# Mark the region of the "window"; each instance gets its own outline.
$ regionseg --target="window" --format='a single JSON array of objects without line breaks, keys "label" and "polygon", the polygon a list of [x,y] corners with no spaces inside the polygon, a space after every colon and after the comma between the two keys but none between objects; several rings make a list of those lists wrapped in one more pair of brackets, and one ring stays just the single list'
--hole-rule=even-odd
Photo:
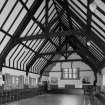
[{"label": "window", "polygon": [[69,68],[65,68],[63,69],[62,70],[62,78],[65,79],[78,79],[79,77],[79,69],[77,68],[72,68],[74,69]]}]

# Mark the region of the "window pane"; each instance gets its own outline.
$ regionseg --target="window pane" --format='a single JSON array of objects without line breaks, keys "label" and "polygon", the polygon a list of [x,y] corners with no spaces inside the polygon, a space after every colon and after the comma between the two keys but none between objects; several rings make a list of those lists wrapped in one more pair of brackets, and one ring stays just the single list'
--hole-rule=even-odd
[{"label": "window pane", "polygon": [[65,72],[63,77],[67,79],[68,78],[68,74],[66,73]]},{"label": "window pane", "polygon": [[19,5],[19,2],[14,9],[9,17],[6,22],[3,28],[6,32],[8,30],[15,19],[18,13],[22,7],[23,6]]},{"label": "window pane", "polygon": [[1,42],[0,49],[0,54],[2,51],[5,47],[10,39],[10,37],[6,36],[2,43]]},{"label": "window pane", "polygon": [[72,78],[72,74],[70,72],[69,74],[69,78]]},{"label": "window pane", "polygon": [[26,14],[28,12],[24,9],[23,9],[17,20],[16,20],[9,33],[12,34],[13,34],[19,25]]},{"label": "window pane", "polygon": [[72,69],[71,68],[67,70],[69,70],[69,73],[72,73]]},{"label": "window pane", "polygon": [[27,33],[31,27],[33,23],[33,21],[31,19],[30,21],[25,29],[21,35],[21,37],[27,36],[26,35]]},{"label": "window pane", "polygon": [[30,8],[34,1],[35,0],[29,0],[27,4],[27,7]]},{"label": "window pane", "polygon": [[63,71],[63,78],[68,79],[77,79],[79,76],[78,69],[76,68],[70,69],[72,68],[64,68]]},{"label": "window pane", "polygon": [[74,68],[73,71],[73,73],[77,73],[77,69]]},{"label": "window pane", "polygon": [[[0,15],[0,20],[3,20],[1,21],[0,22],[0,27],[2,24],[3,23],[10,12],[12,8],[16,1],[17,0],[9,0],[5,7],[4,8],[1,14]],[[0,2],[1,3],[2,0]]]},{"label": "window pane", "polygon": [[67,73],[68,71],[68,69],[64,69],[64,72]]},{"label": "window pane", "polygon": [[75,78],[77,78],[77,74],[75,72],[73,75],[73,78],[77,79]]},{"label": "window pane", "polygon": [[4,33],[0,32],[0,44],[5,35]]}]

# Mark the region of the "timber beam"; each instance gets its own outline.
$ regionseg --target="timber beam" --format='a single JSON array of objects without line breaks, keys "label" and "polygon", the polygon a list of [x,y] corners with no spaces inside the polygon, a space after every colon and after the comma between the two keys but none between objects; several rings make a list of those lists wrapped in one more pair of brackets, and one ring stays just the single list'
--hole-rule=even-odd
[{"label": "timber beam", "polygon": [[[100,38],[91,30],[91,36],[90,35],[87,35],[87,38],[86,39],[88,41],[91,40],[96,43],[95,43],[97,46],[100,46],[100,48],[105,52],[105,44],[104,41],[100,40]],[[87,26],[87,24],[90,25],[91,19],[90,20],[87,20],[87,24],[84,23],[74,12],[71,10],[69,14],[72,14],[73,19],[75,20],[80,26],[82,26],[83,29],[86,29]],[[63,2],[61,0],[56,0],[59,3],[59,5],[61,5],[63,7],[63,9],[65,9],[65,6],[63,5]],[[69,8],[72,8],[72,5],[69,4]],[[87,31],[84,33],[87,34]],[[87,8],[87,6],[84,5]],[[90,12],[91,12],[91,11]],[[89,13],[90,14],[90,13]],[[91,15],[90,15],[91,16]],[[83,36],[84,36],[84,35]]]},{"label": "timber beam", "polygon": [[76,53],[76,51],[58,51],[60,52],[55,51],[57,52],[53,52],[43,53],[39,53],[39,55],[37,51],[36,53],[38,58],[39,57],[40,57],[48,55],[52,55],[59,54],[70,53],[68,54]]},{"label": "timber beam", "polygon": [[[28,63],[26,67],[26,74],[27,76],[30,68],[34,63],[37,59],[37,55],[39,54],[35,54],[32,58]],[[46,45],[49,40],[47,39],[41,46],[38,50],[38,53],[40,53],[45,45]],[[56,31],[56,26],[53,31],[52,31],[53,33],[55,29]],[[57,27],[58,27],[58,26],[57,25]]]},{"label": "timber beam", "polygon": [[51,65],[53,63],[57,63],[60,62],[58,63],[63,62],[84,62],[83,59],[68,59],[66,60],[58,60],[50,61]]},{"label": "timber beam", "polygon": [[34,40],[43,39],[47,39],[55,37],[60,37],[65,36],[63,37],[67,36],[79,34],[81,34],[85,33],[85,30],[67,30],[69,31],[56,32],[50,32],[49,35],[42,34],[38,34],[30,36],[19,38],[19,41],[25,41]]},{"label": "timber beam", "polygon": [[[47,63],[40,72],[40,78],[41,78],[46,68],[49,66],[50,62],[51,60],[52,62],[52,60],[56,54],[52,55],[52,56],[49,60],[48,62],[47,60]],[[66,44],[66,40],[61,44],[62,45],[55,50],[58,52],[62,51],[61,50],[61,46],[62,47]]]}]

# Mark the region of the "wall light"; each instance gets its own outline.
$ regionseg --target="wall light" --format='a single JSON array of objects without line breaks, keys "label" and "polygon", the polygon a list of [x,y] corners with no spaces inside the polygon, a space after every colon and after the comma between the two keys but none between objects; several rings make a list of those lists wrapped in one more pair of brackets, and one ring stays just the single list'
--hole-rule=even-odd
[{"label": "wall light", "polygon": [[95,0],[89,5],[90,10],[93,12],[95,12],[96,8],[97,8],[97,4]]}]

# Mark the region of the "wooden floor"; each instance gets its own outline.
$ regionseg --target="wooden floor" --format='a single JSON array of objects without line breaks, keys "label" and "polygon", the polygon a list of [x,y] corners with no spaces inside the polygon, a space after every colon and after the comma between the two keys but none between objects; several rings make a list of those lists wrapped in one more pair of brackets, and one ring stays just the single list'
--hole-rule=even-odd
[{"label": "wooden floor", "polygon": [[6,104],[7,105],[86,105],[85,102],[86,104],[85,99],[83,95],[74,95],[60,94],[47,94],[43,95],[35,96],[36,97],[26,99],[12,103]]}]

